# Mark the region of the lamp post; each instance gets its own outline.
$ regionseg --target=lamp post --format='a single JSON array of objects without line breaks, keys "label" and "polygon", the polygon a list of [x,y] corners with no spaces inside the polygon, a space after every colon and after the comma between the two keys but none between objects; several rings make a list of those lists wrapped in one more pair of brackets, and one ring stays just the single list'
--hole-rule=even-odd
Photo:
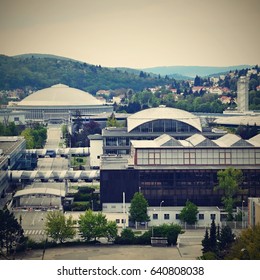
[{"label": "lamp post", "polygon": [[126,221],[125,216],[126,212],[125,205],[125,192],[122,193],[123,207],[123,226],[124,230],[126,227],[126,222],[125,219]]},{"label": "lamp post", "polygon": [[164,201],[163,199],[160,203],[160,220],[161,218],[161,209],[162,205],[164,202]]}]

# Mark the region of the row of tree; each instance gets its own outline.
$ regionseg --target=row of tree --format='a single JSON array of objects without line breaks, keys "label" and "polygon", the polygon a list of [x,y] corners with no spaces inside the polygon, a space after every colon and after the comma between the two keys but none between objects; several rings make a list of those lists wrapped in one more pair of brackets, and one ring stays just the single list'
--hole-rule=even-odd
[{"label": "row of tree", "polygon": [[62,243],[67,239],[71,239],[75,237],[76,233],[76,229],[78,227],[79,233],[84,240],[88,242],[93,241],[97,241],[98,238],[105,237],[110,241],[115,239],[117,235],[117,226],[116,222],[108,221],[106,217],[101,213],[95,213],[91,210],[87,210],[84,214],[81,214],[78,221],[78,226],[77,222],[72,220],[72,217],[66,218],[64,214],[59,211],[55,211],[48,213],[47,217],[46,228],[46,232],[54,241],[58,241]]},{"label": "row of tree", "polygon": [[4,124],[0,122],[0,136],[16,136],[20,135],[24,137],[26,141],[26,148],[29,149],[38,149],[43,148],[47,138],[47,128],[41,124],[35,123],[30,124],[30,126],[26,128],[22,125],[15,125],[14,121],[7,124]]},{"label": "row of tree", "polygon": [[215,225],[215,221],[212,220],[210,231],[206,229],[204,238],[202,241],[202,253],[201,259],[209,260],[222,259],[220,260],[226,259],[235,260],[233,259],[248,260],[260,260],[260,226],[259,224],[251,228],[246,229],[242,231],[240,235],[236,237],[229,226],[226,226],[220,229],[220,227]]},{"label": "row of tree", "polygon": [[47,128],[42,125],[35,123],[36,124],[32,124],[31,127],[28,127],[21,132],[21,136],[22,136],[25,138],[26,142],[26,148],[29,149],[39,149],[43,148],[47,138]]}]

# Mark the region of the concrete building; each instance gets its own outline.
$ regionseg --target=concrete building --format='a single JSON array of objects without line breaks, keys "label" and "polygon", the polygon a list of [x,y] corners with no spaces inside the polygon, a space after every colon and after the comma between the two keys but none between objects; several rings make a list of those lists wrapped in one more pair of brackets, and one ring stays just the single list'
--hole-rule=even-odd
[{"label": "concrete building", "polygon": [[[10,170],[18,169],[20,167],[24,167],[26,163],[26,143],[24,137],[0,137],[0,210],[6,202],[6,196],[8,189],[10,185],[9,174]],[[32,163],[31,156],[29,159],[30,167]],[[35,158],[36,162],[37,164],[37,158]]]},{"label": "concrete building", "polygon": [[98,134],[96,135],[92,135],[88,136],[88,137],[90,141],[90,149],[89,147],[90,155],[90,167],[93,168],[99,168],[100,164],[100,160],[102,155],[103,155],[103,144],[102,146],[103,141],[102,136]]},{"label": "concrete building", "polygon": [[15,136],[13,137],[1,136],[0,139],[0,148],[2,151],[4,157],[5,155],[8,159],[8,169],[10,170],[20,168],[18,167],[22,164],[21,160],[26,153],[26,142],[24,138],[25,137],[19,137]]},{"label": "concrete building", "polygon": [[61,84],[57,84],[49,88],[43,89],[36,92],[30,95],[21,101],[16,103],[9,106],[10,109],[15,110],[26,112],[26,120],[35,121],[65,121],[69,120],[72,115],[76,115],[78,112],[82,115],[95,115],[106,112],[113,112],[113,106],[107,106],[105,105],[90,94],[81,90],[74,88],[70,88],[69,86]]},{"label": "concrete building", "polygon": [[13,111],[9,109],[1,109],[0,114],[0,122],[4,124],[9,124],[7,123],[14,122],[16,126],[17,125],[25,124],[26,123],[25,118],[26,113],[25,112],[17,111]]},{"label": "concrete building", "polygon": [[[149,227],[158,225],[163,224],[181,224],[179,217],[179,215],[183,207],[177,206],[179,207],[171,207],[163,205],[164,201],[161,201],[161,208],[159,204],[159,206],[147,207],[147,213],[150,218],[148,225]],[[213,218],[216,224],[220,224],[221,212],[218,207],[198,207],[197,222],[196,227],[210,227]],[[122,203],[115,203],[111,204],[103,204],[103,212],[105,215],[112,216],[112,215],[117,218],[117,221],[119,221],[119,218],[124,219],[128,222],[129,220],[129,213],[130,203],[125,203],[125,212],[123,208],[124,207]],[[121,224],[122,227],[122,221]]]}]

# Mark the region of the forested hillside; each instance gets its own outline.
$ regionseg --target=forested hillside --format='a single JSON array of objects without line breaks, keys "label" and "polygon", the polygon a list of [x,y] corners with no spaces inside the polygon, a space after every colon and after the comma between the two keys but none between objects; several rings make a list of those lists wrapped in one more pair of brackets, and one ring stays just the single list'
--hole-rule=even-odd
[{"label": "forested hillside", "polygon": [[138,91],[148,87],[152,87],[156,85],[164,85],[170,82],[172,80],[155,76],[151,76],[141,71],[140,73],[130,73],[126,71],[121,71],[117,69],[112,69],[93,65],[73,60],[56,57],[40,56],[21,56],[11,57],[0,55],[0,90],[10,90],[19,88],[24,89],[28,87],[36,90],[48,87],[60,83],[68,85],[68,86],[78,88],[93,94],[101,89],[105,90],[123,88],[129,88]]}]

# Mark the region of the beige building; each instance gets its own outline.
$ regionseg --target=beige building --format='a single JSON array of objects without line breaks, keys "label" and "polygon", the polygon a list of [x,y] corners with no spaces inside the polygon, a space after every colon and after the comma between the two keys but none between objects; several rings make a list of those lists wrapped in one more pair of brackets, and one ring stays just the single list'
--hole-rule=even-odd
[{"label": "beige building", "polygon": [[257,198],[248,198],[248,223],[249,227],[252,227],[256,225],[260,225],[260,199],[259,197]]}]

